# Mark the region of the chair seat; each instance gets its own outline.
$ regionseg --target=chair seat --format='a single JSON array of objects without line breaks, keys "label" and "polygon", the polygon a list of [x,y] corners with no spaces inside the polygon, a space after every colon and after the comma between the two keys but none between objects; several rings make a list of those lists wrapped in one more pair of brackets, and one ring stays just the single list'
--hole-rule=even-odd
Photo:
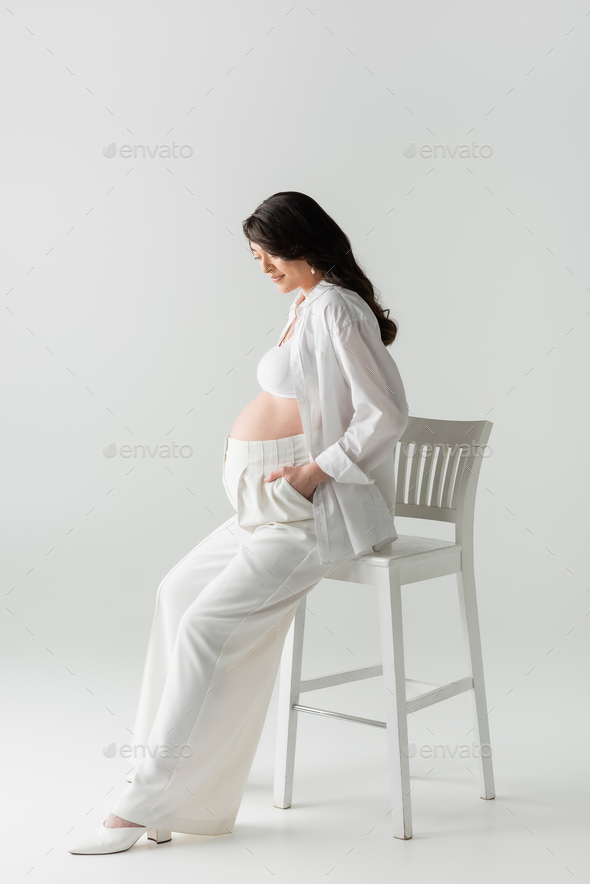
[{"label": "chair seat", "polygon": [[462,566],[462,544],[440,539],[408,535],[399,535],[397,539],[384,547],[381,551],[358,556],[337,566],[327,578],[362,583],[371,583],[371,569],[397,567],[401,584],[407,584],[441,576],[458,573]]},{"label": "chair seat", "polygon": [[441,554],[448,553],[461,550],[461,545],[454,542],[440,539],[408,535],[399,535],[397,539],[384,547],[379,552],[372,553],[358,557],[358,560],[376,565],[388,564],[392,560],[425,555],[436,551]]}]

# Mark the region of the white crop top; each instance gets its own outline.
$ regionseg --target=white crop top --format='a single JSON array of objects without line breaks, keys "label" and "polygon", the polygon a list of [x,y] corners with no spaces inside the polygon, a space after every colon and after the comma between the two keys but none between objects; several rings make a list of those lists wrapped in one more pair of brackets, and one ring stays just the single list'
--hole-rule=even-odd
[{"label": "white crop top", "polygon": [[257,372],[257,379],[262,389],[276,396],[283,398],[296,398],[290,367],[290,359],[292,336],[281,345],[275,345],[263,356],[258,365]]}]

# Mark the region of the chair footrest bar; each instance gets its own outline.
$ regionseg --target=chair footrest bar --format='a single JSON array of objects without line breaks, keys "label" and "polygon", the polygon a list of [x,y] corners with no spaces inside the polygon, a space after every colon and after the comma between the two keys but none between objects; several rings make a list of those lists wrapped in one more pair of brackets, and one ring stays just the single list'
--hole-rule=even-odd
[{"label": "chair footrest bar", "polygon": [[474,684],[472,677],[466,677],[422,694],[410,699],[406,700],[406,706],[409,712],[413,713],[421,709],[450,698],[473,688]]},{"label": "chair footrest bar", "polygon": [[367,667],[360,669],[345,671],[301,681],[300,684],[300,692],[321,689],[341,684],[357,681],[382,675],[383,669],[382,664],[376,664],[375,666]]},{"label": "chair footrest bar", "polygon": [[386,723],[385,722],[353,716],[345,714],[317,708],[293,704],[292,709],[299,712],[304,712],[321,715],[327,717],[336,718],[377,727],[386,728]]},{"label": "chair footrest bar", "polygon": [[[379,676],[383,675],[383,668],[381,663],[359,669],[340,672],[300,681],[300,693],[313,690],[316,690]],[[431,683],[417,679],[405,678],[407,682],[439,688],[443,686],[438,683]]]},{"label": "chair footrest bar", "polygon": [[[441,686],[411,699],[406,700],[406,709],[411,713],[450,698],[473,688],[473,677],[467,677],[448,684]],[[354,722],[372,726],[386,728],[386,723],[381,721],[354,716],[314,707],[292,704],[293,711],[310,713]]]}]

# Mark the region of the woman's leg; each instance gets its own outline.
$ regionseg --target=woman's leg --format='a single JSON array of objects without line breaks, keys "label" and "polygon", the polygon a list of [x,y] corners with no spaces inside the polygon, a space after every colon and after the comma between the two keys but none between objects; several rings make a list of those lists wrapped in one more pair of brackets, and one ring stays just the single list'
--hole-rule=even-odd
[{"label": "woman's leg", "polygon": [[156,598],[155,611],[148,643],[134,729],[134,759],[139,761],[144,753],[141,748],[147,744],[163,691],[181,617],[211,580],[215,578],[226,567],[237,552],[239,541],[251,536],[240,528],[235,514],[209,534],[169,571],[159,585]]},{"label": "woman's leg", "polygon": [[[158,600],[159,622],[152,645],[154,650],[150,675],[142,692],[142,729],[152,722],[149,743],[153,757],[149,753],[138,763],[133,783],[124,791],[112,810],[116,815],[141,825],[199,834],[223,834],[232,830],[264,723],[285,638],[299,602],[335,565],[319,563],[314,519],[274,522],[258,526],[253,533],[238,529],[234,537],[226,538],[227,529],[220,530],[178,564],[161,587]],[[161,754],[161,747],[176,744],[184,749],[175,758]],[[159,656],[166,671],[165,683],[156,663]],[[154,699],[148,702],[149,692],[160,701],[156,712]],[[227,562],[222,571],[217,570],[222,559]]]}]

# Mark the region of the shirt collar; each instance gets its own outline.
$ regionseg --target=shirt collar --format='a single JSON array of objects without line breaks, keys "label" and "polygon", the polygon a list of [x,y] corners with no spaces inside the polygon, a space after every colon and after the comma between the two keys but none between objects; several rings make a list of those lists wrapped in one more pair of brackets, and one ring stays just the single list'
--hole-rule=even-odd
[{"label": "shirt collar", "polygon": [[[302,308],[306,308],[326,291],[334,287],[334,284],[322,279],[304,299],[299,306]],[[300,292],[295,296],[292,302],[292,308],[294,308],[295,303],[300,294]]]}]

